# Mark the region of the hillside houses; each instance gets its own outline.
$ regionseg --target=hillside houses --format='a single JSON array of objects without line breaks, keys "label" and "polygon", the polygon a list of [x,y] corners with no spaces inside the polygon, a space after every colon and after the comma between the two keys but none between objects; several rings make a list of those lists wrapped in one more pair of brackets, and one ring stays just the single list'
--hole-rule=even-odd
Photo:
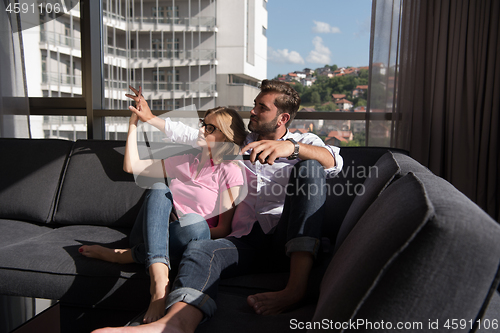
[{"label": "hillside houses", "polygon": [[336,101],[335,102],[335,103],[340,111],[347,111],[352,109],[353,105],[354,104],[350,101],[344,98]]},{"label": "hillside houses", "polygon": [[[317,68],[313,70],[309,68],[306,68],[301,71],[296,71],[281,75],[278,79],[282,81],[289,82],[296,81],[300,82],[304,85],[309,85],[315,82],[315,77],[322,76],[326,76],[330,78],[338,76],[350,75],[353,76],[358,76],[361,69],[366,69],[369,67],[345,67],[337,68],[334,72],[330,66],[326,65],[325,67]],[[306,82],[306,84],[303,83]]]}]

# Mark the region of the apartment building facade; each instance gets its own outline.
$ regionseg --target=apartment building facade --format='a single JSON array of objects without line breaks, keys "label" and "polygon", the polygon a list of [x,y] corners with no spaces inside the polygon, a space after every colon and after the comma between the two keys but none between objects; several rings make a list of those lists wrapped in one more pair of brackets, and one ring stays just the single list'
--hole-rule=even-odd
[{"label": "apartment building facade", "polygon": [[[205,110],[220,105],[230,106],[238,110],[250,110],[258,90],[258,85],[267,75],[267,39],[265,35],[267,28],[267,0],[102,0],[102,74],[104,90],[100,108],[121,110],[126,109],[130,102],[125,96],[129,85],[142,87],[144,96],[153,110],[173,110],[193,105],[198,110]],[[74,1],[75,6],[62,15],[46,12],[38,14],[40,25],[24,32],[24,46],[30,60],[26,63],[29,97],[77,97],[82,95],[82,62],[80,13],[78,1]],[[60,137],[70,139],[84,138],[86,131],[84,117],[59,117],[47,116],[32,121],[32,130],[34,137]],[[127,130],[127,119],[107,119],[107,139],[123,139]]]}]

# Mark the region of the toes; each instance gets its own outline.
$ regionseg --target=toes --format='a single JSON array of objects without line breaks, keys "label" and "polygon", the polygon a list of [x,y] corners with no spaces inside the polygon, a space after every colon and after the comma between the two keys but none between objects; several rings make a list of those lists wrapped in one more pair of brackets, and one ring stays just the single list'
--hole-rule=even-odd
[{"label": "toes", "polygon": [[247,302],[249,306],[253,307],[254,306],[256,302],[256,298],[253,296],[248,296],[247,298]]}]

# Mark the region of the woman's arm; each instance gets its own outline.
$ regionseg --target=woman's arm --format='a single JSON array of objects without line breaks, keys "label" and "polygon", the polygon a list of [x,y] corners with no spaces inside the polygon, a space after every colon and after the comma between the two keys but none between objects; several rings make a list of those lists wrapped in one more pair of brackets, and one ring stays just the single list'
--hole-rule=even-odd
[{"label": "woman's arm", "polygon": [[228,236],[231,232],[231,226],[232,220],[236,206],[235,205],[235,200],[240,194],[241,186],[234,186],[225,191],[222,192],[220,196],[220,212],[218,224],[216,227],[210,229],[211,237],[213,239],[220,238]]},{"label": "woman's arm", "polygon": [[[138,116],[134,111],[129,121],[129,129],[126,144],[123,168],[125,172],[137,175],[159,178],[165,177],[162,160],[153,160],[151,159],[141,160],[139,155],[137,143],[137,130]],[[136,108],[130,106],[131,110]]]},{"label": "woman's arm", "polygon": [[168,118],[166,120],[156,116],[152,113],[145,99],[142,95],[142,89],[140,86],[138,91],[130,85],[129,87],[136,95],[127,94],[125,95],[135,101],[135,110],[131,109],[139,118],[143,122],[148,123],[161,131],[174,142],[186,144],[190,145],[194,147],[198,147],[196,143],[199,131],[190,127],[180,122],[173,122]]},{"label": "woman's arm", "polygon": [[146,101],[142,95],[142,87],[139,87],[139,91],[131,86],[128,87],[135,93],[135,96],[130,94],[124,94],[129,98],[135,101],[135,109],[131,109],[138,117],[142,122],[146,122],[160,130],[160,131],[165,132],[165,120],[155,116],[151,111]]}]

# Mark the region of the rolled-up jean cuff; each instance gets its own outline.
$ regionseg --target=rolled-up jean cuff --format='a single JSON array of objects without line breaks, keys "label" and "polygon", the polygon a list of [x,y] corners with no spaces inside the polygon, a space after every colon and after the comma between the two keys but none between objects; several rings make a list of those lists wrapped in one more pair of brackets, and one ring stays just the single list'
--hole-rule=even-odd
[{"label": "rolled-up jean cuff", "polygon": [[136,245],[131,248],[131,254],[132,258],[135,263],[144,264],[144,262],[140,260],[139,261],[139,257],[137,257],[136,253],[138,245]]},{"label": "rolled-up jean cuff", "polygon": [[206,294],[195,289],[186,287],[182,287],[171,292],[169,294],[166,301],[166,309],[170,308],[174,304],[179,302],[183,302],[196,307],[203,313],[204,317],[202,322],[204,322],[213,316],[217,308],[215,301],[211,297]]},{"label": "rolled-up jean cuff", "polygon": [[171,268],[169,259],[163,256],[157,256],[159,257],[154,257],[146,261],[146,268],[148,272],[149,270],[149,268],[152,264],[157,263],[161,263],[165,264],[168,268],[170,270]]},{"label": "rolled-up jean cuff", "polygon": [[286,248],[286,253],[289,257],[292,252],[308,252],[312,254],[316,258],[319,248],[320,243],[319,239],[311,237],[303,236],[305,237],[300,237],[294,238],[287,242],[285,246]]}]

